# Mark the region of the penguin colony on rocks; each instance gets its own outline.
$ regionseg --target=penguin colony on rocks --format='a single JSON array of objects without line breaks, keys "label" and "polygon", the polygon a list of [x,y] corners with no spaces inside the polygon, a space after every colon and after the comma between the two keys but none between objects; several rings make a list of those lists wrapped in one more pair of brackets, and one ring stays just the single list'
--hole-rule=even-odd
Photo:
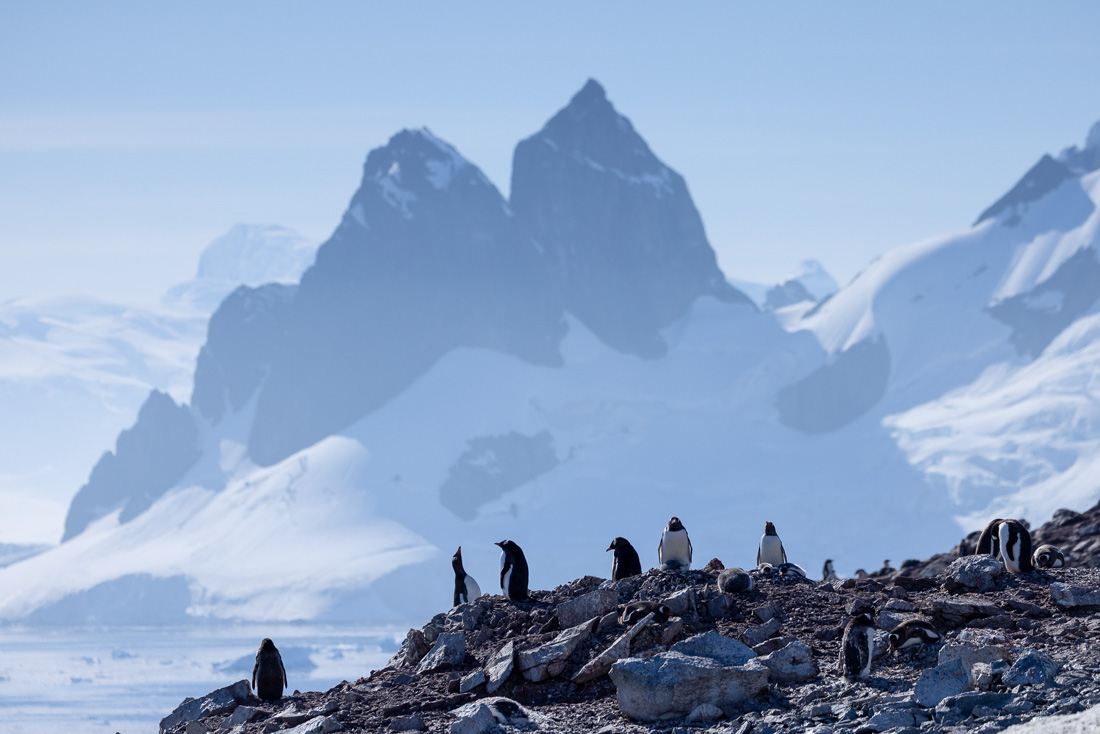
[{"label": "penguin colony on rocks", "polygon": [[[998,518],[988,524],[979,537],[975,553],[1000,558],[1009,574],[1029,573],[1037,568],[1059,568],[1065,565],[1064,553],[1053,545],[1043,545],[1033,550],[1031,536],[1025,524],[1019,520]],[[807,578],[807,572],[802,567],[790,561],[773,522],[767,521],[757,549],[757,566],[749,572],[739,568],[723,569],[716,580],[719,590],[728,594],[752,592],[755,579]],[[863,679],[869,677],[874,653],[875,624],[871,614],[860,611],[851,618],[844,629],[838,665],[841,676]],[[257,651],[251,686],[262,701],[279,701],[287,684],[286,672],[279,652],[272,640],[265,638]],[[511,539],[494,543],[501,548],[499,582],[502,593],[509,602],[524,602],[530,599],[528,562],[521,547]],[[658,561],[662,570],[673,572],[690,570],[694,548],[681,520],[674,515],[663,529],[658,546]],[[891,629],[887,637],[890,653],[939,642],[941,634],[930,622],[910,618]],[[606,550],[613,551],[612,582],[642,574],[640,556],[627,538],[615,537]],[[468,603],[483,595],[479,585],[464,569],[460,546],[451,558],[454,574],[453,607]],[[671,614],[669,606],[657,601],[641,601],[624,606],[619,617],[621,624],[634,624],[652,613],[657,624],[667,622]],[[855,572],[858,578],[872,578],[895,572],[887,559],[877,573],[869,574],[861,568]],[[822,578],[827,581],[838,579],[833,563],[830,558],[823,563]]]}]

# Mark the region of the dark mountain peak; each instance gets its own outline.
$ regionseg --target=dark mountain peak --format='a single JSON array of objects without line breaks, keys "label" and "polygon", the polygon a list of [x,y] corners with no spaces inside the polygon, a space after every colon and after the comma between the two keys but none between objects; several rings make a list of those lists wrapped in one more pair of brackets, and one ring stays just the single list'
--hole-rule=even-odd
[{"label": "dark mountain peak", "polygon": [[1067,179],[1074,175],[1065,164],[1045,154],[1024,176],[1012,189],[979,215],[975,225],[1006,212],[1011,212],[1004,222],[1011,227],[1019,221],[1019,216],[1023,207],[1042,198],[1062,184]]}]

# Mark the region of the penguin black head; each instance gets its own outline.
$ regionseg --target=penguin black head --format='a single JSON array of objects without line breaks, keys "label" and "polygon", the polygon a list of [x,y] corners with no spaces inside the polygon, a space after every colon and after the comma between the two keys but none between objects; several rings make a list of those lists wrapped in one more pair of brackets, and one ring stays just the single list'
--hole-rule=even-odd
[{"label": "penguin black head", "polygon": [[677,532],[684,529],[684,527],[678,517],[673,516],[670,519],[666,528],[668,531]]},{"label": "penguin black head", "polygon": [[461,573],[464,571],[463,566],[461,552],[461,546],[459,546],[457,551],[452,557],[452,567],[456,573]]},{"label": "penguin black head", "polygon": [[628,541],[622,537],[615,537],[605,552],[615,550],[623,550],[629,547],[631,547]]},{"label": "penguin black head", "polygon": [[856,627],[873,627],[874,623],[870,613],[865,612],[852,617],[851,624]]},{"label": "penguin black head", "polygon": [[506,554],[514,552],[520,548],[514,541],[508,539],[501,541],[494,544],[500,547]]},{"label": "penguin black head", "polygon": [[770,521],[766,521],[765,530],[765,535],[777,536],[777,533],[774,524]]},{"label": "penguin black head", "polygon": [[261,643],[258,652],[259,653],[269,652],[277,650],[273,642],[270,638],[264,638]]}]

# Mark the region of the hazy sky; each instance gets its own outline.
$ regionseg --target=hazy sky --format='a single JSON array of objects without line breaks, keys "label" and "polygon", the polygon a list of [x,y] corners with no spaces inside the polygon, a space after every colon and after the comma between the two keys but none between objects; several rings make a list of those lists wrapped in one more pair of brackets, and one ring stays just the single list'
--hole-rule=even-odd
[{"label": "hazy sky", "polygon": [[51,293],[86,293],[116,299],[151,299],[193,274],[201,248],[237,222],[281,224],[322,240],[330,234],[354,191],[366,153],[403,127],[427,126],[480,166],[507,196],[513,145],[536,130],[593,76],[663,160],[685,176],[727,276],[773,282],[813,256],[844,283],[877,254],[901,244],[966,227],[1045,153],[1080,143],[1100,113],[1100,4],[1093,2],[792,3],[510,2],[493,3],[349,2],[64,2],[4,0],[0,16],[0,299]]}]

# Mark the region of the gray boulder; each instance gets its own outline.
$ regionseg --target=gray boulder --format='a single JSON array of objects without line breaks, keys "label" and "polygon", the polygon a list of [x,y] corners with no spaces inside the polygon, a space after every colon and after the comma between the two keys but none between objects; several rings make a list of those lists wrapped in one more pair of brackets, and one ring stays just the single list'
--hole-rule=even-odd
[{"label": "gray boulder", "polygon": [[1086,587],[1063,583],[1052,583],[1049,588],[1052,598],[1056,605],[1065,610],[1079,610],[1093,611],[1100,610],[1100,591],[1095,591]]},{"label": "gray boulder", "polygon": [[663,603],[668,606],[672,616],[681,617],[696,610],[696,596],[694,590],[689,587],[680,590],[668,597]]},{"label": "gray boulder", "polygon": [[777,651],[755,659],[769,670],[771,680],[780,683],[795,683],[808,680],[817,676],[818,670],[810,647],[799,641],[794,641]]},{"label": "gray boulder", "polygon": [[945,571],[947,578],[944,585],[948,589],[953,591],[961,589],[976,591],[989,591],[996,587],[996,580],[1006,572],[1005,566],[1001,560],[988,555],[971,555],[959,558],[952,562]]},{"label": "gray boulder", "polygon": [[644,659],[632,658],[618,661],[611,669],[610,676],[616,687],[617,697],[621,711],[630,718],[644,722],[656,721],[670,714],[686,716],[702,704],[707,703],[718,707],[727,715],[733,714],[738,705],[766,689],[768,681],[768,670],[761,666],[756,668],[723,666],[712,660],[672,651]]},{"label": "gray boulder", "polygon": [[762,624],[747,628],[741,636],[741,640],[751,647],[758,645],[777,633],[781,627],[781,622],[778,617],[774,617]]},{"label": "gray boulder", "polygon": [[723,666],[738,666],[744,664],[757,655],[754,651],[739,641],[725,636],[713,629],[705,633],[693,636],[672,646],[671,651],[686,655],[708,658]]},{"label": "gray boulder", "polygon": [[973,619],[994,616],[1001,613],[1000,607],[995,603],[978,596],[965,595],[957,597],[941,597],[934,600],[933,605],[934,614],[948,627],[960,626]]},{"label": "gray boulder", "polygon": [[962,661],[964,667],[970,675],[973,683],[977,684],[975,677],[977,673],[975,666],[982,663],[987,664],[1008,661],[1010,657],[1008,650],[998,645],[968,643],[946,643],[940,650],[938,656],[938,663],[942,665],[957,659]]},{"label": "gray boulder", "polygon": [[1005,685],[1011,687],[1019,685],[1044,685],[1053,680],[1058,670],[1058,664],[1048,656],[1035,650],[1028,650],[1014,662],[1010,669],[1002,676],[1002,680]]},{"label": "gray boulder", "polygon": [[449,729],[450,734],[484,734],[496,726],[496,719],[488,706],[478,702],[473,710],[461,713]]},{"label": "gray boulder", "polygon": [[422,632],[417,629],[410,629],[397,653],[388,662],[387,667],[400,669],[417,665],[428,651],[430,647]]},{"label": "gray boulder", "polygon": [[514,669],[515,662],[514,641],[510,640],[502,647],[485,668],[487,678],[486,689],[488,693],[495,693],[511,675]]},{"label": "gray boulder", "polygon": [[415,672],[419,675],[429,674],[446,666],[462,664],[466,656],[465,639],[463,633],[444,633],[440,634],[431,650],[421,661]]},{"label": "gray boulder", "polygon": [[160,730],[165,731],[181,723],[193,721],[210,716],[228,714],[241,704],[251,699],[251,690],[249,681],[241,680],[229,686],[218,689],[199,698],[187,698],[174,710],[160,722]]},{"label": "gray boulder", "polygon": [[616,590],[609,588],[601,588],[574,599],[562,603],[557,606],[556,614],[563,629],[576,626],[595,617],[601,617],[617,607],[619,596]]},{"label": "gray boulder", "polygon": [[615,642],[596,657],[588,662],[583,667],[573,678],[574,683],[581,684],[607,674],[614,663],[618,660],[629,656],[631,643],[634,638],[654,618],[654,613],[650,613],[634,625]]},{"label": "gray boulder", "polygon": [[560,675],[564,670],[573,651],[583,642],[591,636],[596,620],[590,620],[582,624],[563,631],[553,641],[526,651],[520,651],[517,656],[517,667],[525,679],[532,682],[537,682]]},{"label": "gray boulder", "polygon": [[970,683],[969,671],[961,659],[955,659],[930,669],[925,670],[919,678],[914,690],[916,702],[924,708],[933,708],[944,699],[950,696],[955,696],[967,690]]}]

